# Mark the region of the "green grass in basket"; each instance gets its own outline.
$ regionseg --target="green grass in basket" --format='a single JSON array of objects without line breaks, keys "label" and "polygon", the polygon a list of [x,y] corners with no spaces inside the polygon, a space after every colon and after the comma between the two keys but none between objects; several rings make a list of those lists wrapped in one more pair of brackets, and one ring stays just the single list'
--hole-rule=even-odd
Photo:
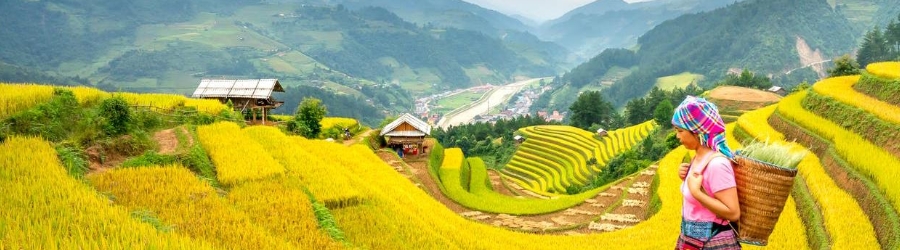
[{"label": "green grass in basket", "polygon": [[761,142],[752,142],[745,145],[743,149],[740,150],[740,155],[778,166],[791,169],[795,169],[802,159],[806,156],[805,152],[793,150],[789,144]]}]

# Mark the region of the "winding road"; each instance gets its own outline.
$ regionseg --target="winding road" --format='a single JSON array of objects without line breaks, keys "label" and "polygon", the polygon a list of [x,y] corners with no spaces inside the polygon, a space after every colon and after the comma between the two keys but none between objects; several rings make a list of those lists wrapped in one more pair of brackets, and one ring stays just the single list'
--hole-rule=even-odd
[{"label": "winding road", "polygon": [[496,87],[493,90],[488,92],[489,96],[487,98],[483,98],[478,102],[468,106],[452,111],[440,119],[437,124],[440,127],[445,129],[450,126],[454,126],[471,122],[476,116],[486,113],[494,107],[504,104],[524,87],[534,82],[543,79],[541,78],[534,78]]}]

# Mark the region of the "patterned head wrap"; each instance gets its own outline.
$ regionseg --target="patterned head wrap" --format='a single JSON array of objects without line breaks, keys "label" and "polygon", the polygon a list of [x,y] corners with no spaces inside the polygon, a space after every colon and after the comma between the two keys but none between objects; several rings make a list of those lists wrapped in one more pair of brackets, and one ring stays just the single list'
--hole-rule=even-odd
[{"label": "patterned head wrap", "polygon": [[702,98],[691,96],[687,96],[685,100],[674,110],[674,114],[672,120],[672,124],[680,128],[688,130],[698,135],[701,144],[710,148],[730,158],[734,157],[731,149],[727,146],[725,138],[725,125],[715,105]]}]

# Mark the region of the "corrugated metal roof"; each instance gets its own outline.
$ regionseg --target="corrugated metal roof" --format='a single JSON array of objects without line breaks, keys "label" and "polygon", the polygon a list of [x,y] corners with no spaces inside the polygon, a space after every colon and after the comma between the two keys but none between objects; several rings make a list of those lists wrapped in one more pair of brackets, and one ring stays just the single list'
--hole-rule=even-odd
[{"label": "corrugated metal roof", "polygon": [[242,79],[238,80],[212,79],[202,79],[198,87],[192,95],[193,98],[206,98],[210,97],[217,98],[248,98],[265,99],[270,97],[272,92],[284,92],[283,88],[280,84],[277,79]]},{"label": "corrugated metal roof", "polygon": [[[425,122],[421,120],[416,118],[412,115],[406,112],[405,114],[399,117],[399,118],[385,126],[381,131],[380,135],[383,136],[391,132],[400,125],[404,123],[408,123],[409,124],[426,135],[429,135],[432,127]],[[402,132],[401,130],[396,132]]]},{"label": "corrugated metal roof", "polygon": [[391,136],[406,137],[410,137],[423,136],[427,135],[423,132],[419,131],[392,131],[383,135],[386,136]]}]

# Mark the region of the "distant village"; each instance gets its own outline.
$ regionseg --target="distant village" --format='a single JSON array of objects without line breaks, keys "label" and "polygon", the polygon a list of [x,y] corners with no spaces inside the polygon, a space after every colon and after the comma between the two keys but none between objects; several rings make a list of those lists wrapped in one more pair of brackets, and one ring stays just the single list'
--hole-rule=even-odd
[{"label": "distant village", "polygon": [[[479,122],[494,123],[497,121],[505,119],[511,119],[518,116],[529,115],[534,115],[535,113],[531,111],[531,107],[541,94],[551,89],[550,85],[539,88],[530,88],[524,89],[511,98],[515,100],[511,105],[506,104],[504,109],[500,113],[494,114],[483,114],[475,117],[472,123]],[[443,114],[439,114],[431,112],[431,108],[437,100],[466,91],[485,92],[496,86],[488,84],[467,89],[461,89],[420,98],[415,101],[415,114],[420,118],[432,125],[436,124],[442,117]],[[554,121],[561,122],[569,112],[565,111],[562,112],[555,110],[551,112],[543,111],[537,111],[536,114],[547,121]]]}]

